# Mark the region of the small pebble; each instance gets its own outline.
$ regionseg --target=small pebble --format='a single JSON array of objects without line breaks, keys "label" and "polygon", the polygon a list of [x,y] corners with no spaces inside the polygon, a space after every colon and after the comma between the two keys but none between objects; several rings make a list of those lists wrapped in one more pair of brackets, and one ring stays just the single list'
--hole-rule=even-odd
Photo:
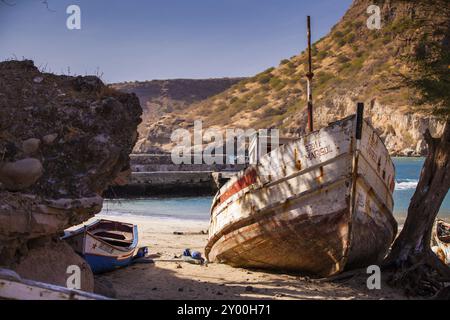
[{"label": "small pebble", "polygon": [[50,134],[43,137],[42,139],[44,143],[44,144],[49,145],[53,144],[53,143],[56,139],[58,136],[58,134],[54,133],[55,134]]},{"label": "small pebble", "polygon": [[252,292],[253,291],[253,287],[251,286],[247,286],[245,289],[246,292]]},{"label": "small pebble", "polygon": [[185,290],[182,288],[178,288],[178,292],[183,292]]},{"label": "small pebble", "polygon": [[39,148],[41,142],[39,139],[33,138],[32,138],[25,140],[22,144],[22,148],[25,154],[32,154],[36,152]]}]

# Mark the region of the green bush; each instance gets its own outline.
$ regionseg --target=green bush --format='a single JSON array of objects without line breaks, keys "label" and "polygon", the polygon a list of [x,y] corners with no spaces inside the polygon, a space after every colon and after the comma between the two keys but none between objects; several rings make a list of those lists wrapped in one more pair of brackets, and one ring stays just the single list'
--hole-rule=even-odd
[{"label": "green bush", "polygon": [[337,43],[340,47],[342,47],[346,45],[346,43],[347,43],[345,38],[342,38],[338,40]]},{"label": "green bush", "polygon": [[303,93],[303,90],[299,88],[293,88],[292,90],[292,94],[297,95],[299,95]]},{"label": "green bush", "polygon": [[353,33],[349,33],[344,39],[345,39],[346,43],[353,43],[355,41],[356,37],[357,36]]},{"label": "green bush", "polygon": [[276,69],[272,67],[256,75],[253,79],[260,83],[260,84],[264,84],[269,82],[271,77],[272,77],[272,71],[273,71]]},{"label": "green bush", "polygon": [[401,18],[403,19],[400,19],[391,24],[388,28],[388,30],[391,30],[396,33],[402,33],[414,27],[416,23],[416,22],[411,19],[405,18]]},{"label": "green bush", "polygon": [[285,87],[286,85],[286,83],[279,78],[275,77],[273,77],[270,81],[269,83],[271,88],[277,91],[278,91]]},{"label": "green bush", "polygon": [[341,65],[339,69],[339,71],[343,71],[349,69],[351,67],[351,63],[347,62],[342,64]]},{"label": "green bush", "polygon": [[319,86],[324,84],[330,80],[334,78],[334,74],[329,72],[321,71],[319,72],[318,72],[316,76],[317,78],[317,83]]},{"label": "green bush", "polygon": [[257,81],[261,84],[265,84],[270,82],[272,77],[271,76],[270,74],[264,74],[266,73],[262,74],[257,77]]},{"label": "green bush", "polygon": [[274,98],[278,100],[285,100],[289,95],[289,94],[288,90],[282,90],[278,91],[278,92],[274,94]]},{"label": "green bush", "polygon": [[229,112],[234,113],[236,113],[241,110],[245,109],[246,105],[246,102],[238,99],[238,100],[234,102],[230,105]]},{"label": "green bush", "polygon": [[358,52],[359,48],[360,47],[354,44],[351,44],[350,46],[353,52],[356,52],[354,53]]},{"label": "green bush", "polygon": [[364,51],[356,51],[355,55],[357,56],[355,57],[359,57],[358,58],[363,56],[364,55]]},{"label": "green bush", "polygon": [[238,102],[238,98],[236,96],[232,96],[234,97],[231,97],[230,102],[230,104],[232,104],[236,102],[237,100]]},{"label": "green bush", "polygon": [[293,61],[289,61],[289,63],[287,65],[289,69],[295,71],[296,69],[296,65]]},{"label": "green bush", "polygon": [[354,24],[354,28],[356,29],[360,29],[362,26],[363,28],[364,22],[360,21],[356,21]]},{"label": "green bush", "polygon": [[223,101],[222,101],[218,103],[215,108],[215,112],[219,112],[226,109],[227,108],[227,104]]},{"label": "green bush", "polygon": [[296,69],[285,68],[281,70],[281,73],[286,76],[286,77],[291,78],[291,77],[294,73],[295,75]]},{"label": "green bush", "polygon": [[353,60],[351,64],[352,64],[352,68],[355,69],[361,69],[363,67],[365,60],[366,60],[364,56],[362,56],[358,58]]},{"label": "green bush", "polygon": [[264,118],[269,117],[271,117],[284,114],[285,110],[277,108],[271,107],[266,109],[265,109],[262,114]]},{"label": "green bush", "polygon": [[344,29],[348,29],[351,28],[353,23],[350,21],[346,21],[343,26]]},{"label": "green bush", "polygon": [[345,63],[349,62],[350,60],[347,56],[343,55],[339,55],[337,59],[338,62],[342,64]]},{"label": "green bush", "polygon": [[259,96],[255,96],[252,100],[247,103],[248,107],[253,110],[256,110],[260,108],[268,103],[268,100],[263,96],[257,95]]},{"label": "green bush", "polygon": [[320,61],[324,59],[328,56],[328,52],[324,50],[319,52],[318,51],[317,58]]},{"label": "green bush", "polygon": [[267,93],[271,89],[269,84],[267,83],[263,84],[262,84],[258,91],[258,92],[263,93]]}]

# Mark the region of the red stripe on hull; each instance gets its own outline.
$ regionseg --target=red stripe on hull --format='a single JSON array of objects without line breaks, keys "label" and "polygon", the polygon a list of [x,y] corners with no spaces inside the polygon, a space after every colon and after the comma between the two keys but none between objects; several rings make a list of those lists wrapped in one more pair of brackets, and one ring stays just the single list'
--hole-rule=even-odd
[{"label": "red stripe on hull", "polygon": [[243,189],[255,183],[256,181],[257,174],[255,169],[251,169],[246,173],[228,189],[221,195],[219,199],[219,203],[222,203]]}]

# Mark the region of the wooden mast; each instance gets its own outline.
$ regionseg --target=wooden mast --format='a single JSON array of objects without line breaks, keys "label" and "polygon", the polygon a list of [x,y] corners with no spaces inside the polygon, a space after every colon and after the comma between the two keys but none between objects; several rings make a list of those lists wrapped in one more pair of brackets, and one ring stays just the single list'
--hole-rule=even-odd
[{"label": "wooden mast", "polygon": [[314,130],[313,119],[313,111],[312,82],[314,75],[312,71],[312,63],[311,40],[311,20],[310,16],[307,16],[307,25],[308,47],[308,73],[306,74],[307,78],[307,98],[308,120],[308,128],[309,132],[313,132]]}]

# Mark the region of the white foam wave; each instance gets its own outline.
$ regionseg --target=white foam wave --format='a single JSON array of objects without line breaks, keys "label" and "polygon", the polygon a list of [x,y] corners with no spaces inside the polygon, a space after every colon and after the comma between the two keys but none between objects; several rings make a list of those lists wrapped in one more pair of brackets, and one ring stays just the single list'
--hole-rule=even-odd
[{"label": "white foam wave", "polygon": [[405,179],[403,180],[397,181],[395,186],[395,190],[409,190],[417,188],[418,180],[409,179]]}]

